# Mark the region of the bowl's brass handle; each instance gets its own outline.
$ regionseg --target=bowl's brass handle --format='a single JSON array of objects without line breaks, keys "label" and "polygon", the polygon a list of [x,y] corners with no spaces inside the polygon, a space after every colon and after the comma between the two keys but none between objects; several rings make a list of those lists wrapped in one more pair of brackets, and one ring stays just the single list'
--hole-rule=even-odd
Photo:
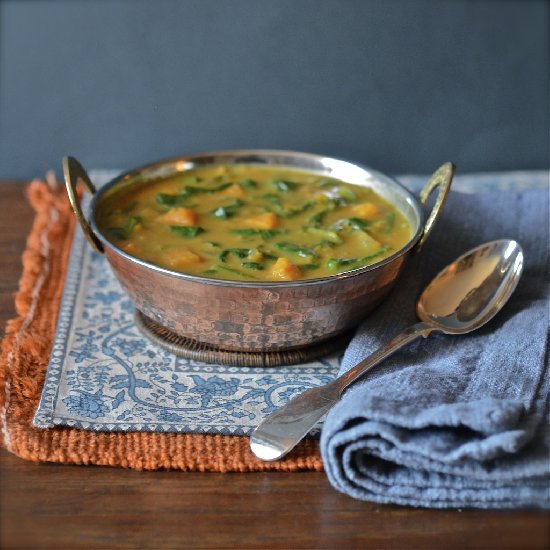
[{"label": "bowl's brass handle", "polygon": [[95,188],[84,169],[76,159],[72,157],[65,157],[63,160],[63,169],[66,187],[70,203],[78,221],[86,237],[94,249],[100,253],[104,253],[104,246],[92,230],[82,211],[76,192],[77,185],[79,181],[92,196],[96,192]]},{"label": "bowl's brass handle", "polygon": [[446,162],[435,171],[426,184],[420,193],[420,204],[425,205],[429,197],[436,188],[439,187],[438,193],[433,207],[426,221],[422,235],[415,250],[419,251],[422,247],[433,228],[442,211],[446,199],[455,173],[455,165],[451,162]]}]

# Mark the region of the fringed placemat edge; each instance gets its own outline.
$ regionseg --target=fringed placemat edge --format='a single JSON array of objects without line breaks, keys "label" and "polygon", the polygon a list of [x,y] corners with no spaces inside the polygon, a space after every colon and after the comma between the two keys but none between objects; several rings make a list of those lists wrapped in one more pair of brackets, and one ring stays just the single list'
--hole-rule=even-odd
[{"label": "fringed placemat edge", "polygon": [[22,259],[23,268],[15,300],[17,317],[8,321],[1,347],[0,368],[0,417],[1,443],[10,452],[28,461],[105,465],[147,470],[174,469],[185,471],[233,472],[323,470],[318,441],[306,440],[284,461],[262,462],[250,452],[248,437],[225,435],[132,432],[92,432],[71,428],[37,429],[32,424],[32,419],[39,401],[55,331],[57,316],[62,295],[75,225],[75,220],[63,189],[52,181],[33,180],[27,188],[27,198],[36,213]]}]

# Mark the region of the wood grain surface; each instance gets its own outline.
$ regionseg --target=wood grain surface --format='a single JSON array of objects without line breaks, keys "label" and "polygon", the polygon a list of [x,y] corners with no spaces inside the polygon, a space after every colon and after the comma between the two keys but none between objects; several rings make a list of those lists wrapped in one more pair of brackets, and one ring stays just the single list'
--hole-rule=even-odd
[{"label": "wood grain surface", "polygon": [[[348,548],[419,549],[548,549],[550,539],[548,513],[536,511],[423,510],[393,506],[383,506],[357,501],[337,492],[329,485],[324,474],[315,472],[230,474],[186,473],[171,471],[144,472],[111,468],[29,463],[1,449],[0,454],[0,549],[44,549],[179,548],[326,548],[343,550]],[[20,258],[32,219],[32,212],[24,199],[24,186],[15,182],[2,182],[0,186],[0,324],[3,335],[5,322],[14,315],[13,297],[21,269]]]}]

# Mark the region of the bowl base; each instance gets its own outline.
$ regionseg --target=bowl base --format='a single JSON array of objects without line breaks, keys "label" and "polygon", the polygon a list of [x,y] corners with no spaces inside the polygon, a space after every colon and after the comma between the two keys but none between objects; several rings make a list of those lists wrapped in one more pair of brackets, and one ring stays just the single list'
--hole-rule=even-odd
[{"label": "bowl base", "polygon": [[156,345],[178,356],[198,361],[229,366],[260,367],[270,367],[294,365],[311,361],[318,359],[338,350],[343,350],[350,341],[352,333],[347,332],[322,342],[297,349],[261,352],[255,351],[249,352],[219,349],[212,345],[178,335],[146,316],[140,311],[136,309],[135,314],[136,325],[142,334]]}]

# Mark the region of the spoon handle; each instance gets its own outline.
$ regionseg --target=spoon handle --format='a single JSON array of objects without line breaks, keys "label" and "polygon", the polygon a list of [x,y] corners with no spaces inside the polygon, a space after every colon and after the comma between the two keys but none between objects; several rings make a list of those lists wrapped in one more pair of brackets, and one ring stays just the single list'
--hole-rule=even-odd
[{"label": "spoon handle", "polygon": [[264,460],[275,460],[283,457],[297,445],[317,423],[339,400],[343,391],[347,387],[384,359],[408,343],[421,336],[427,336],[435,329],[423,323],[417,323],[402,332],[376,352],[330,383],[323,386],[313,388],[297,396],[267,417],[251,434],[250,443],[251,450],[255,455]]},{"label": "spoon handle", "polygon": [[421,336],[426,337],[435,329],[424,323],[420,322],[405,329],[382,347],[333,381],[332,383],[338,383],[341,392],[376,365],[401,348]]}]

